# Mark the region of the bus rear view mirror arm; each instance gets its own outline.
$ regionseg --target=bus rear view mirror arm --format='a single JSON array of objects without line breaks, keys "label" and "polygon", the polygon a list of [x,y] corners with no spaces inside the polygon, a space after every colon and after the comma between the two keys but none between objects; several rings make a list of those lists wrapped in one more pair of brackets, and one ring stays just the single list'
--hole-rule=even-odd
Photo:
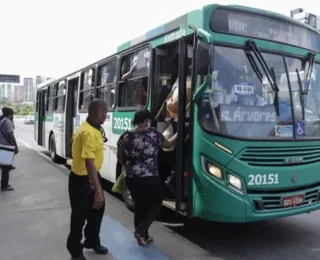
[{"label": "bus rear view mirror arm", "polygon": [[207,86],[211,86],[211,75],[209,74],[207,74],[205,78],[203,83],[196,89],[194,94],[193,96],[193,100],[196,101],[200,99],[203,95],[203,94],[207,88]]}]

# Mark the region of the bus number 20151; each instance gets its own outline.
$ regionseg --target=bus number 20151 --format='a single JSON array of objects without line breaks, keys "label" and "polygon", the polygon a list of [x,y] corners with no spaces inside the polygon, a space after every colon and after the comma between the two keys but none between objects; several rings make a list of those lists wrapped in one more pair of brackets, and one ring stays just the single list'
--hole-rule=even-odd
[{"label": "bus number 20151", "polygon": [[257,174],[255,175],[249,175],[249,180],[248,184],[249,186],[256,185],[270,185],[279,184],[278,174]]},{"label": "bus number 20151", "polygon": [[130,128],[131,128],[130,119],[131,118],[116,117],[115,119],[114,117],[114,121],[113,124],[114,122],[113,128],[115,129],[126,130]]}]

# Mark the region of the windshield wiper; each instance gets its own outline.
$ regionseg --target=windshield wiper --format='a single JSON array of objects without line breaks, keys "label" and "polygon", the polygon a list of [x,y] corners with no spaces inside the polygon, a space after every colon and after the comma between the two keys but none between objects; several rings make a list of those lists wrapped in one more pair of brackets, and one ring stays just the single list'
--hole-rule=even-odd
[{"label": "windshield wiper", "polygon": [[300,100],[300,101],[302,112],[302,119],[305,120],[305,109],[304,98],[304,94],[303,90],[302,83],[300,76],[299,70],[297,68],[296,71],[298,81],[300,96],[299,94]]},{"label": "windshield wiper", "polygon": [[260,64],[267,78],[270,83],[273,93],[274,91],[275,96],[274,100],[274,104],[277,116],[279,116],[279,100],[278,96],[279,88],[278,88],[275,75],[274,70],[273,68],[270,69],[267,64],[260,50],[257,46],[255,42],[252,40],[248,40],[246,43],[246,45],[247,49],[252,51],[256,57]]},{"label": "windshield wiper", "polygon": [[313,67],[314,65],[315,53],[310,52],[308,55],[308,59],[309,65],[308,70],[306,76],[305,83],[305,87],[303,92],[302,93],[307,96],[309,87],[312,74]]},{"label": "windshield wiper", "polygon": [[263,76],[257,64],[256,64],[255,60],[252,56],[250,52],[246,51],[245,52],[245,53],[249,61],[249,62],[257,76],[261,83],[263,82]]}]

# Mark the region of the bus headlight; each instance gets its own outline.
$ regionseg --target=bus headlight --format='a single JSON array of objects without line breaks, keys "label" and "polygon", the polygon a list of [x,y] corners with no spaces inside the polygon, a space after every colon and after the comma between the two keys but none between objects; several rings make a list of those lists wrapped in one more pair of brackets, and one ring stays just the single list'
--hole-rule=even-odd
[{"label": "bus headlight", "polygon": [[216,166],[209,163],[207,163],[207,169],[208,173],[209,173],[215,177],[219,179],[222,179],[222,172],[220,168],[216,167]]},{"label": "bus headlight", "polygon": [[208,174],[211,175],[220,180],[223,179],[223,175],[222,170],[218,167],[214,165],[211,163],[209,163],[207,159],[203,156],[201,156],[201,158],[202,170]]},{"label": "bus headlight", "polygon": [[231,174],[229,174],[229,179],[228,181],[230,185],[240,191],[242,190],[242,183],[240,179],[240,178],[237,177]]}]

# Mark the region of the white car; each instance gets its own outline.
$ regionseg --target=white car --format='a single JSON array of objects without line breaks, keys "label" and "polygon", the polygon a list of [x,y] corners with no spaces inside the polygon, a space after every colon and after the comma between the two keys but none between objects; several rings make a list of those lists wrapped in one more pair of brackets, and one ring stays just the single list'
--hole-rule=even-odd
[{"label": "white car", "polygon": [[34,124],[34,118],[35,120],[34,115],[29,115],[25,117],[24,120],[24,124]]}]

